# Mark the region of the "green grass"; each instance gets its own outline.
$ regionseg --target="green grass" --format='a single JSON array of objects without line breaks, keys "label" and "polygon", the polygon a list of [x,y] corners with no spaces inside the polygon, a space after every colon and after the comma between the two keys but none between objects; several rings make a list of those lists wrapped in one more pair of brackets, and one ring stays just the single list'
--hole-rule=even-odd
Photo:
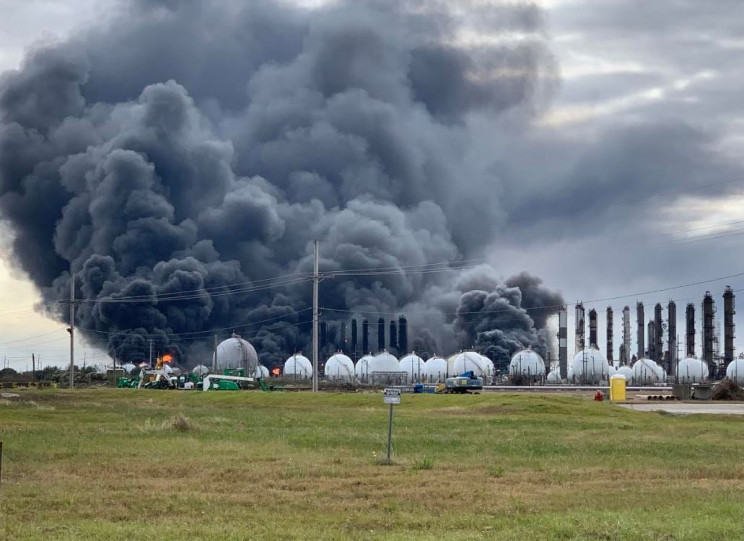
[{"label": "green grass", "polygon": [[740,502],[744,500],[744,435],[740,418],[725,416],[674,416],[629,411],[604,403],[564,396],[467,395],[463,396],[406,395],[395,411],[392,465],[385,465],[388,410],[379,394],[135,391],[135,390],[20,391],[21,399],[0,400],[0,438],[4,443],[0,505],[0,539],[340,539],[636,539],[641,540],[742,539]]}]

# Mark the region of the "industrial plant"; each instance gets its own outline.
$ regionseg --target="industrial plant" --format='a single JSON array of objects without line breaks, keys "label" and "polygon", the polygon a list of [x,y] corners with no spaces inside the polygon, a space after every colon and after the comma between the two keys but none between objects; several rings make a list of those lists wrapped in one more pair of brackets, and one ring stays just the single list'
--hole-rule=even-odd
[{"label": "industrial plant", "polygon": [[[611,306],[606,308],[605,349],[599,347],[599,311],[590,309],[587,325],[584,302],[575,303],[574,353],[570,359],[567,345],[568,329],[567,306],[558,307],[556,352],[535,350],[531,343],[513,352],[506,364],[473,347],[442,357],[430,352],[409,351],[408,342],[410,330],[406,316],[389,319],[377,317],[375,345],[371,346],[369,318],[352,318],[339,324],[325,321],[319,323],[319,351],[323,355],[314,359],[297,352],[278,365],[263,365],[256,347],[236,333],[215,345],[210,361],[198,365],[181,381],[191,380],[197,387],[210,375],[212,388],[242,388],[240,382],[276,379],[299,388],[311,382],[323,381],[327,384],[356,386],[427,385],[442,389],[449,380],[466,374],[486,386],[512,385],[557,387],[606,385],[612,377],[621,377],[630,385],[650,387],[675,383],[695,385],[727,378],[737,384],[744,384],[744,357],[736,358],[734,348],[735,292],[728,285],[723,292],[723,336],[720,340],[717,332],[715,300],[711,292],[706,292],[700,306],[700,355],[696,356],[696,304],[687,303],[685,313],[685,335],[681,343],[677,335],[676,302],[670,300],[666,306],[666,318],[662,304],[655,304],[652,319],[646,323],[644,302],[636,303],[636,348],[631,342],[630,306],[622,308],[622,334],[618,351],[614,351],[614,311]],[[150,386],[178,387],[176,380],[168,385],[159,384],[187,371],[178,369],[170,356],[167,362],[158,357],[158,367],[142,366],[142,378],[123,378],[123,387],[141,386],[143,377]],[[136,365],[128,364],[121,368],[128,374],[135,372]],[[553,362],[545,361],[552,353]]]}]

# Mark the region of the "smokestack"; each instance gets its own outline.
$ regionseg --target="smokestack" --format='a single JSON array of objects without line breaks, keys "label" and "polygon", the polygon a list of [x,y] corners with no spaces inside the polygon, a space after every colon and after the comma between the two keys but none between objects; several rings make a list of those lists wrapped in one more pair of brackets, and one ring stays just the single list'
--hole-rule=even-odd
[{"label": "smokestack", "polygon": [[568,351],[567,346],[567,310],[564,305],[559,312],[559,329],[558,333],[559,347],[559,364],[560,376],[562,380],[566,380],[568,376],[567,373]]},{"label": "smokestack", "polygon": [[641,358],[645,357],[645,344],[644,339],[645,327],[645,323],[644,306],[642,302],[638,302],[637,305],[637,358]]},{"label": "smokestack", "polygon": [[702,305],[703,311],[703,361],[708,364],[711,380],[715,379],[716,375],[716,367],[713,356],[714,336],[714,301],[710,292],[706,291]]},{"label": "smokestack", "polygon": [[354,361],[358,356],[358,327],[356,318],[353,318],[351,322],[351,351]]},{"label": "smokestack", "polygon": [[345,321],[341,323],[341,327],[339,341],[339,348],[345,355],[348,351],[347,334],[347,325]]},{"label": "smokestack", "polygon": [[614,356],[613,335],[614,332],[613,325],[614,324],[613,319],[614,315],[612,307],[607,307],[607,329],[606,344],[607,342],[606,353],[607,359],[610,364],[613,364],[614,360]]},{"label": "smokestack", "polygon": [[378,339],[377,344],[379,353],[385,349],[385,320],[381,316],[378,320]]},{"label": "smokestack", "polygon": [[621,360],[620,358],[621,365],[625,366],[630,364],[631,338],[630,313],[629,306],[625,306],[623,310],[623,345],[622,343],[623,350],[621,353]]},{"label": "smokestack", "polygon": [[399,325],[398,348],[400,354],[405,354],[409,352],[408,343],[407,320],[402,314],[399,318]]},{"label": "smokestack", "polygon": [[668,304],[668,336],[669,358],[669,368],[668,372],[670,376],[676,376],[676,370],[678,358],[677,334],[676,325],[677,320],[676,307],[676,303],[670,300]]},{"label": "smokestack", "polygon": [[366,354],[370,353],[369,340],[369,323],[367,319],[364,319],[362,323],[362,355],[366,355]]},{"label": "smokestack", "polygon": [[686,307],[686,357],[695,357],[695,310],[694,303],[688,303]]},{"label": "smokestack", "polygon": [[389,349],[397,352],[398,348],[398,331],[396,321],[393,317],[391,319],[389,327],[390,328],[389,335]]},{"label": "smokestack", "polygon": [[590,321],[589,325],[590,331],[590,336],[589,343],[590,347],[598,347],[597,329],[598,319],[597,313],[595,309],[591,309],[589,313],[589,317]]},{"label": "smokestack", "polygon": [[320,323],[320,349],[322,350],[327,344],[327,322],[324,321]]},{"label": "smokestack", "polygon": [[648,346],[649,346],[646,357],[653,360],[656,353],[653,351],[655,343],[655,324],[653,320],[650,320],[647,325],[647,329],[648,337],[647,335],[648,342]]},{"label": "smokestack", "polygon": [[577,303],[575,310],[576,315],[575,338],[575,346],[576,352],[581,351],[585,348],[585,311],[582,303]]},{"label": "smokestack", "polygon": [[733,290],[730,286],[726,286],[723,297],[724,303],[724,363],[726,367],[734,360],[734,349],[735,327],[734,319],[735,311],[735,296]]},{"label": "smokestack", "polygon": [[654,356],[651,358],[662,367],[663,351],[663,336],[662,305],[658,302],[655,306],[654,315],[654,345],[653,352]]}]

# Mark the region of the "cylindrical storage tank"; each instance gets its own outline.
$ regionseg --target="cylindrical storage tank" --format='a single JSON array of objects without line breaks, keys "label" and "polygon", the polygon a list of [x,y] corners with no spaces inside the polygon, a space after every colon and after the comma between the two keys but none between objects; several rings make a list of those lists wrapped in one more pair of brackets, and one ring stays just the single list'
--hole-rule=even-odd
[{"label": "cylindrical storage tank", "polygon": [[633,375],[633,371],[631,367],[626,365],[618,368],[616,373],[619,375],[623,375],[626,379],[626,383],[630,383],[632,381]]},{"label": "cylindrical storage tank", "polygon": [[548,374],[547,379],[547,383],[552,385],[559,384],[563,381],[561,381],[560,372],[557,370],[553,370]]},{"label": "cylindrical storage tank", "polygon": [[513,355],[509,367],[509,372],[510,376],[521,376],[533,381],[542,379],[545,375],[545,365],[541,356],[536,352],[529,348],[518,352]]},{"label": "cylindrical storage tank", "polygon": [[744,359],[734,359],[728,366],[726,370],[726,377],[735,383],[740,386],[744,386]]},{"label": "cylindrical storage tank", "polygon": [[370,372],[372,363],[375,358],[371,355],[365,355],[356,362],[355,369],[355,374],[357,379],[363,383],[370,383]]},{"label": "cylindrical storage tank", "polygon": [[654,361],[644,358],[639,358],[634,364],[632,368],[633,372],[633,383],[636,385],[649,385],[657,383],[661,380],[659,372],[659,368]]},{"label": "cylindrical storage tank", "polygon": [[399,364],[399,370],[407,373],[408,383],[418,383],[422,382],[425,375],[424,369],[425,367],[425,361],[413,353],[412,353],[400,359]]},{"label": "cylindrical storage tank", "polygon": [[284,363],[283,372],[284,377],[291,379],[311,379],[313,370],[311,361],[303,355],[295,354],[288,358]]},{"label": "cylindrical storage tank", "polygon": [[677,376],[680,383],[690,384],[695,383],[701,383],[707,380],[709,375],[707,364],[693,357],[687,357],[680,361],[677,366]]},{"label": "cylindrical storage tank", "polygon": [[324,374],[325,379],[337,381],[351,382],[354,378],[355,373],[353,361],[347,356],[341,353],[336,353],[328,359],[325,365]]},{"label": "cylindrical storage tank", "polygon": [[428,383],[444,383],[447,376],[447,361],[441,357],[434,356],[425,362],[424,367],[425,381]]},{"label": "cylindrical storage tank", "polygon": [[201,378],[209,374],[209,372],[210,372],[208,367],[204,365],[197,365],[192,369],[192,373],[198,377]]},{"label": "cylindrical storage tank", "polygon": [[486,378],[487,376],[488,368],[482,356],[475,352],[471,351],[468,351],[457,354],[454,358],[450,367],[448,367],[448,373],[449,377],[458,376],[468,371],[472,371],[476,377]]},{"label": "cylindrical storage tank", "polygon": [[232,337],[220,343],[217,347],[217,352],[216,366],[217,370],[221,370],[229,368],[235,369],[244,368],[246,374],[254,374],[259,363],[257,354],[255,349],[250,342],[243,340],[238,334],[233,334]]},{"label": "cylindrical storage tank", "polygon": [[605,357],[598,349],[590,347],[576,353],[574,356],[571,366],[574,379],[577,384],[597,384],[606,379],[609,372],[609,366]]}]

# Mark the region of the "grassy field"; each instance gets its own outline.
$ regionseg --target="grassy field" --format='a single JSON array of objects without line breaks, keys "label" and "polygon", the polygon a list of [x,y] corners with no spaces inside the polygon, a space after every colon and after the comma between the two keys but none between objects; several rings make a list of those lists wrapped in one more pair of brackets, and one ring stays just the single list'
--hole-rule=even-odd
[{"label": "grassy field", "polygon": [[394,419],[394,465],[380,464],[386,449],[387,411],[379,394],[345,394],[137,391],[136,390],[19,391],[20,398],[0,399],[0,438],[4,443],[0,505],[0,539],[413,539],[744,539],[744,432],[741,417],[676,416],[628,411],[610,404],[563,396],[517,396],[497,394],[468,396],[405,395]]}]

